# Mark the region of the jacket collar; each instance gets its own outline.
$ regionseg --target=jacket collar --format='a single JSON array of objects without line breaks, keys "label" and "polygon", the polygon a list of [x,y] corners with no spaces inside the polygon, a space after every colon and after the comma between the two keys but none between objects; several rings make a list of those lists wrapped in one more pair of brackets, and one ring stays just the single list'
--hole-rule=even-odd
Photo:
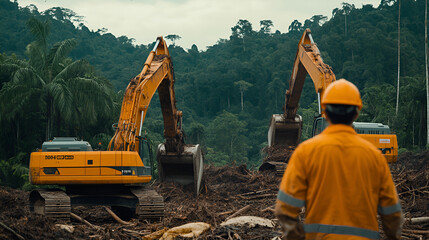
[{"label": "jacket collar", "polygon": [[332,124],[327,127],[326,128],[322,133],[328,134],[341,132],[345,132],[353,134],[357,134],[353,127],[349,125],[341,124]]}]

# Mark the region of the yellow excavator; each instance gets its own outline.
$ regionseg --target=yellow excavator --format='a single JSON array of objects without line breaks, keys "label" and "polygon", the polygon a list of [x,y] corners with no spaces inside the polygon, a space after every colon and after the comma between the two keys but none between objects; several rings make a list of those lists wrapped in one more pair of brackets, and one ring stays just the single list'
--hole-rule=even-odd
[{"label": "yellow excavator", "polygon": [[65,191],[57,189],[36,189],[30,193],[30,210],[56,219],[69,218],[72,206],[85,205],[101,205],[110,206],[120,217],[129,218],[136,215],[146,219],[161,219],[164,214],[164,207],[163,198],[156,191],[146,189],[145,184],[152,180],[153,165],[151,147],[146,137],[142,133],[143,124],[153,95],[158,91],[164,122],[164,131],[165,143],[159,145],[157,153],[158,171],[161,180],[175,181],[184,184],[193,184],[194,193],[199,194],[203,168],[203,156],[199,145],[186,145],[183,138],[184,134],[182,128],[182,112],[177,110],[174,89],[174,74],[172,62],[166,43],[162,37],[158,37],[154,47],[147,59],[141,72],[129,82],[123,100],[119,121],[114,125],[116,132],[109,144],[107,151],[93,151],[89,143],[85,141],[79,141],[74,138],[56,138],[52,141],[44,142],[41,150],[32,153],[30,159],[29,175],[31,183],[37,185],[61,185],[65,187]]},{"label": "yellow excavator", "polygon": [[[310,29],[306,29],[303,34],[299,42],[291,77],[289,83],[289,88],[286,92],[285,97],[285,105],[283,106],[284,114],[274,114],[271,119],[268,134],[268,147],[283,148],[288,147],[292,149],[298,145],[300,141],[302,125],[302,117],[296,113],[299,106],[299,102],[307,73],[313,81],[318,100],[318,112],[313,124],[312,136],[315,136],[324,130],[328,123],[325,119],[325,114],[321,107],[321,100],[327,87],[336,80],[335,75],[330,66],[324,63],[319,50],[316,44],[313,40]],[[362,137],[369,141],[382,151],[388,162],[396,162],[398,151],[397,139],[396,135],[391,133],[389,127],[380,123],[368,123],[354,122],[353,126],[357,133]],[[263,164],[262,168],[270,168],[266,165],[274,166],[278,170],[284,171],[284,165],[274,162]]]}]

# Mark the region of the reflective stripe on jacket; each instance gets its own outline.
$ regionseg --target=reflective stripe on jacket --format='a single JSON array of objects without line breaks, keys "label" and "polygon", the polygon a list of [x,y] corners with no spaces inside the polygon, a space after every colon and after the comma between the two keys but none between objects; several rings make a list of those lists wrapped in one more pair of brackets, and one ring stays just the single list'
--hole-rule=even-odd
[{"label": "reflective stripe on jacket", "polygon": [[377,212],[382,215],[398,214],[402,216],[400,204],[387,162],[379,150],[370,143],[359,136],[352,127],[340,124],[335,124],[326,128],[321,134],[300,144],[291,157],[281,183],[276,206],[277,215],[284,215],[291,218],[297,218],[302,209],[305,205],[305,215],[304,230],[306,234],[306,239],[376,239],[380,237],[378,231]]}]

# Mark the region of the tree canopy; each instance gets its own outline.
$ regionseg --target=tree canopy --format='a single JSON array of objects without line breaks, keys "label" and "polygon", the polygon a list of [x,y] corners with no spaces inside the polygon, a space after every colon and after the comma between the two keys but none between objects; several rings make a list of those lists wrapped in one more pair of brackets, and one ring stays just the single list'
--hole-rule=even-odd
[{"label": "tree canopy", "polygon": [[[314,40],[318,45],[325,63],[330,65],[337,78],[345,78],[357,85],[365,102],[358,121],[379,122],[389,125],[397,134],[400,148],[415,149],[424,148],[426,141],[426,107],[424,77],[424,1],[420,0],[401,0],[401,48],[400,105],[398,117],[394,117],[397,65],[397,30],[398,2],[393,0],[382,0],[379,6],[363,5],[361,9],[347,3],[332,11],[332,16],[313,15],[302,23],[296,20],[289,24],[288,32],[282,33],[274,28],[284,23],[276,23],[268,19],[259,20],[260,28],[256,30],[247,19],[239,19],[231,29],[231,35],[202,51],[195,45],[185,50],[174,42],[181,38],[176,33],[165,36],[172,44],[168,47],[174,63],[177,107],[183,111],[183,124],[189,143],[201,143],[208,160],[213,163],[222,164],[233,162],[256,166],[261,160],[261,149],[267,145],[267,131],[271,115],[281,113],[285,98],[284,94],[288,87],[298,42],[304,29],[311,28]],[[149,52],[153,48],[154,43],[136,45],[130,36],[113,36],[107,29],[89,30],[79,16],[67,9],[55,8],[40,13],[35,6],[20,8],[16,2],[0,0],[0,68],[0,105],[2,130],[0,134],[0,159],[9,159],[21,152],[29,153],[39,147],[46,137],[72,135],[88,139],[107,139],[114,133],[109,126],[118,119],[123,92],[113,92],[124,90],[130,79],[139,73]],[[306,78],[298,112],[304,117],[303,140],[310,137],[313,118],[317,108],[316,95],[312,81]],[[162,142],[163,126],[158,97],[155,95],[143,126],[155,143]],[[54,135],[45,133],[48,126]]]}]

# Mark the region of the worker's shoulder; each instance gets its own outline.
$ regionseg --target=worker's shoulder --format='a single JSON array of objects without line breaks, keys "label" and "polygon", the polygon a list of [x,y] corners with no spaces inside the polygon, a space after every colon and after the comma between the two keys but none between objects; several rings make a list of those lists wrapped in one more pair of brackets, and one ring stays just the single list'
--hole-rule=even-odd
[{"label": "worker's shoulder", "polygon": [[319,147],[324,145],[328,143],[329,141],[326,136],[322,136],[322,134],[320,134],[315,136],[300,143],[294,152],[307,151],[310,149]]},{"label": "worker's shoulder", "polygon": [[361,137],[357,134],[347,133],[345,135],[327,134],[322,133],[318,135],[303,142],[298,146],[297,150],[302,150],[306,149],[307,150],[317,148],[322,148],[328,145],[349,146],[349,147],[360,148],[364,151],[369,152],[373,152],[373,154],[381,154],[379,150],[375,146],[365,139]]}]

